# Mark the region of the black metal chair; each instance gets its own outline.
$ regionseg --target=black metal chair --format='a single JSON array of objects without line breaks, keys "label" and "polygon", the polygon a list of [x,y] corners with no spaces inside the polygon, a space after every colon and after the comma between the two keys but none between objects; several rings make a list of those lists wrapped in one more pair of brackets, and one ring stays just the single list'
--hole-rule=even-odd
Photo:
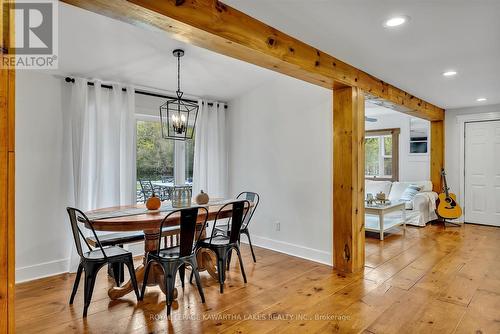
[{"label": "black metal chair", "polygon": [[168,197],[166,193],[162,188],[163,187],[153,185],[152,181],[150,180],[139,180],[140,185],[144,200],[145,201],[153,195],[153,193],[163,201],[169,199],[166,197]]},{"label": "black metal chair", "polygon": [[[244,221],[243,222],[241,227],[240,234],[245,234],[248,240],[252,256],[254,262],[256,262],[256,258],[254,252],[251,240],[249,231],[248,226],[259,203],[261,197],[257,193],[245,191],[240,193],[237,197],[237,199],[245,199],[252,203],[253,205],[249,210]],[[222,227],[216,227],[217,231],[215,233],[230,236],[230,224],[227,224],[225,229]],[[228,267],[231,259],[231,255],[229,255],[228,260]],[[239,237],[238,241],[241,239]]]},{"label": "black metal chair", "polygon": [[[147,261],[141,293],[140,299],[144,299],[145,290],[151,265],[154,261],[162,267],[164,273],[167,309],[167,316],[170,315],[174,295],[175,281],[178,270],[183,290],[186,264],[190,266],[192,271],[196,278],[196,282],[202,303],[205,303],[205,299],[198,270],[198,266],[195,253],[197,243],[205,228],[208,217],[208,210],[204,207],[191,207],[172,211],[162,220],[159,231],[163,231],[165,224],[172,215],[176,214],[180,214],[180,241],[176,247],[161,247],[161,236],[158,242],[158,247],[156,252],[151,252],[147,254]],[[206,212],[202,227],[195,241],[196,228],[199,210],[203,210]]]},{"label": "black metal chair", "polygon": [[[96,278],[98,272],[105,264],[109,264],[113,265],[122,263],[127,266],[137,299],[140,298],[133,263],[133,258],[131,253],[119,247],[103,247],[99,240],[91,222],[83,212],[75,208],[68,207],[67,211],[69,215],[73,235],[77,251],[80,257],[80,261],[70,299],[72,305],[77,291],[82,272],[85,271],[84,282],[84,306],[83,317],[87,317],[87,311],[91,300]],[[98,246],[95,250],[89,245],[78,224],[84,224],[91,229]],[[83,239],[89,251],[83,252],[81,240]]]},{"label": "black metal chair", "polygon": [[229,222],[230,226],[228,229],[229,233],[226,235],[221,235],[217,234],[217,229],[213,228],[210,237],[199,241],[197,248],[207,248],[211,250],[216,254],[217,262],[217,269],[219,277],[220,289],[220,293],[223,293],[225,278],[225,272],[227,264],[227,260],[233,249],[235,250],[238,256],[242,275],[245,283],[247,282],[239,246],[240,229],[250,209],[250,202],[247,200],[237,200],[228,203],[222,206],[217,213],[214,223],[214,228],[216,225],[218,220],[227,218],[223,216],[224,209],[232,205],[232,215]]}]

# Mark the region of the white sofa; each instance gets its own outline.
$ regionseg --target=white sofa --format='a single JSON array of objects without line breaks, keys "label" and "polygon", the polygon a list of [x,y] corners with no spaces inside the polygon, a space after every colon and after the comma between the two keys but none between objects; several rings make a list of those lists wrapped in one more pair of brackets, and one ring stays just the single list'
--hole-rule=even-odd
[{"label": "white sofa", "polygon": [[412,184],[422,187],[421,191],[416,195],[412,202],[406,202],[406,223],[411,225],[420,226],[425,226],[430,221],[437,219],[435,212],[435,204],[438,197],[438,194],[432,191],[432,181],[398,182],[385,181],[365,180],[365,194],[372,193],[374,196],[381,191],[388,195],[388,199],[392,202],[399,201],[403,193],[408,186]]}]

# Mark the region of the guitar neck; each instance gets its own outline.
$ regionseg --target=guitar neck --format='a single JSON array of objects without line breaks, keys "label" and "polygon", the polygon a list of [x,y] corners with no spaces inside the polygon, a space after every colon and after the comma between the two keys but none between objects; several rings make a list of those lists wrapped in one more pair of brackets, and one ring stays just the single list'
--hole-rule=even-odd
[{"label": "guitar neck", "polygon": [[444,190],[446,197],[449,197],[449,189],[447,185],[446,176],[445,171],[444,173],[444,168],[442,171],[442,175],[444,186]]}]

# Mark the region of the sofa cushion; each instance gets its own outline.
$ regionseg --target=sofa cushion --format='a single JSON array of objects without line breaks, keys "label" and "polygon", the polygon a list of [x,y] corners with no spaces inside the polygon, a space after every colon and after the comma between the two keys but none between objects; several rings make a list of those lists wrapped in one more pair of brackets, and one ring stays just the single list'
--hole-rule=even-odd
[{"label": "sofa cushion", "polygon": [[407,188],[407,187],[411,185],[415,185],[421,188],[420,192],[432,191],[432,182],[430,181],[415,181],[411,182],[393,182],[389,196],[389,200],[394,201],[400,200],[404,192]]},{"label": "sofa cushion", "polygon": [[372,193],[374,196],[381,191],[385,193],[387,195],[391,192],[391,188],[392,182],[390,181],[383,181],[365,180],[365,194]]},{"label": "sofa cushion", "polygon": [[421,190],[421,187],[417,185],[412,185],[414,184],[410,185],[406,188],[401,196],[400,200],[403,201],[408,202],[413,201],[413,200],[418,192]]}]

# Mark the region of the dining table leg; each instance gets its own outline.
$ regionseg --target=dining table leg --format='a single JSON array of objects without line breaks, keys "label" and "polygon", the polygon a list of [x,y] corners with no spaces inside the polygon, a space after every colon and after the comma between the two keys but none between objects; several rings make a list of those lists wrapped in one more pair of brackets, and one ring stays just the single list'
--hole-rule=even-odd
[{"label": "dining table leg", "polygon": [[[144,247],[145,254],[143,260],[143,264],[139,265],[135,270],[136,278],[139,285],[142,285],[144,278],[147,256],[149,252],[157,250],[159,239],[159,232],[156,230],[145,230],[144,233],[145,238]],[[163,292],[165,293],[164,273],[160,265],[152,263],[148,277],[147,285],[150,286],[158,285]],[[108,290],[108,296],[113,300],[120,298],[133,291],[134,291],[132,283],[129,279],[126,283],[119,287],[113,287]],[[174,299],[176,299],[178,294],[177,289],[174,289]]]},{"label": "dining table leg", "polygon": [[[207,249],[200,249],[197,254],[198,272],[207,271],[212,278],[218,281],[219,277],[217,271],[215,253]],[[200,239],[206,239],[206,229],[204,229],[201,234]]]},{"label": "dining table leg", "polygon": [[[144,279],[145,270],[147,255],[149,252],[156,251],[158,246],[159,238],[158,230],[145,230],[144,233],[145,238],[144,247],[144,252],[143,264],[139,265],[135,270],[137,282],[141,286]],[[209,250],[203,249],[198,252],[197,260],[200,273],[201,272],[206,270],[212,278],[218,281],[218,274],[216,268],[216,263],[215,254]],[[150,286],[158,285],[165,294],[164,274],[160,265],[153,263],[149,272],[147,285]],[[134,291],[132,283],[130,280],[119,287],[113,287],[108,290],[108,296],[113,300],[120,298],[133,291]],[[174,299],[176,299],[178,294],[177,289],[174,289]],[[205,238],[205,232],[203,232],[202,238]]]}]

